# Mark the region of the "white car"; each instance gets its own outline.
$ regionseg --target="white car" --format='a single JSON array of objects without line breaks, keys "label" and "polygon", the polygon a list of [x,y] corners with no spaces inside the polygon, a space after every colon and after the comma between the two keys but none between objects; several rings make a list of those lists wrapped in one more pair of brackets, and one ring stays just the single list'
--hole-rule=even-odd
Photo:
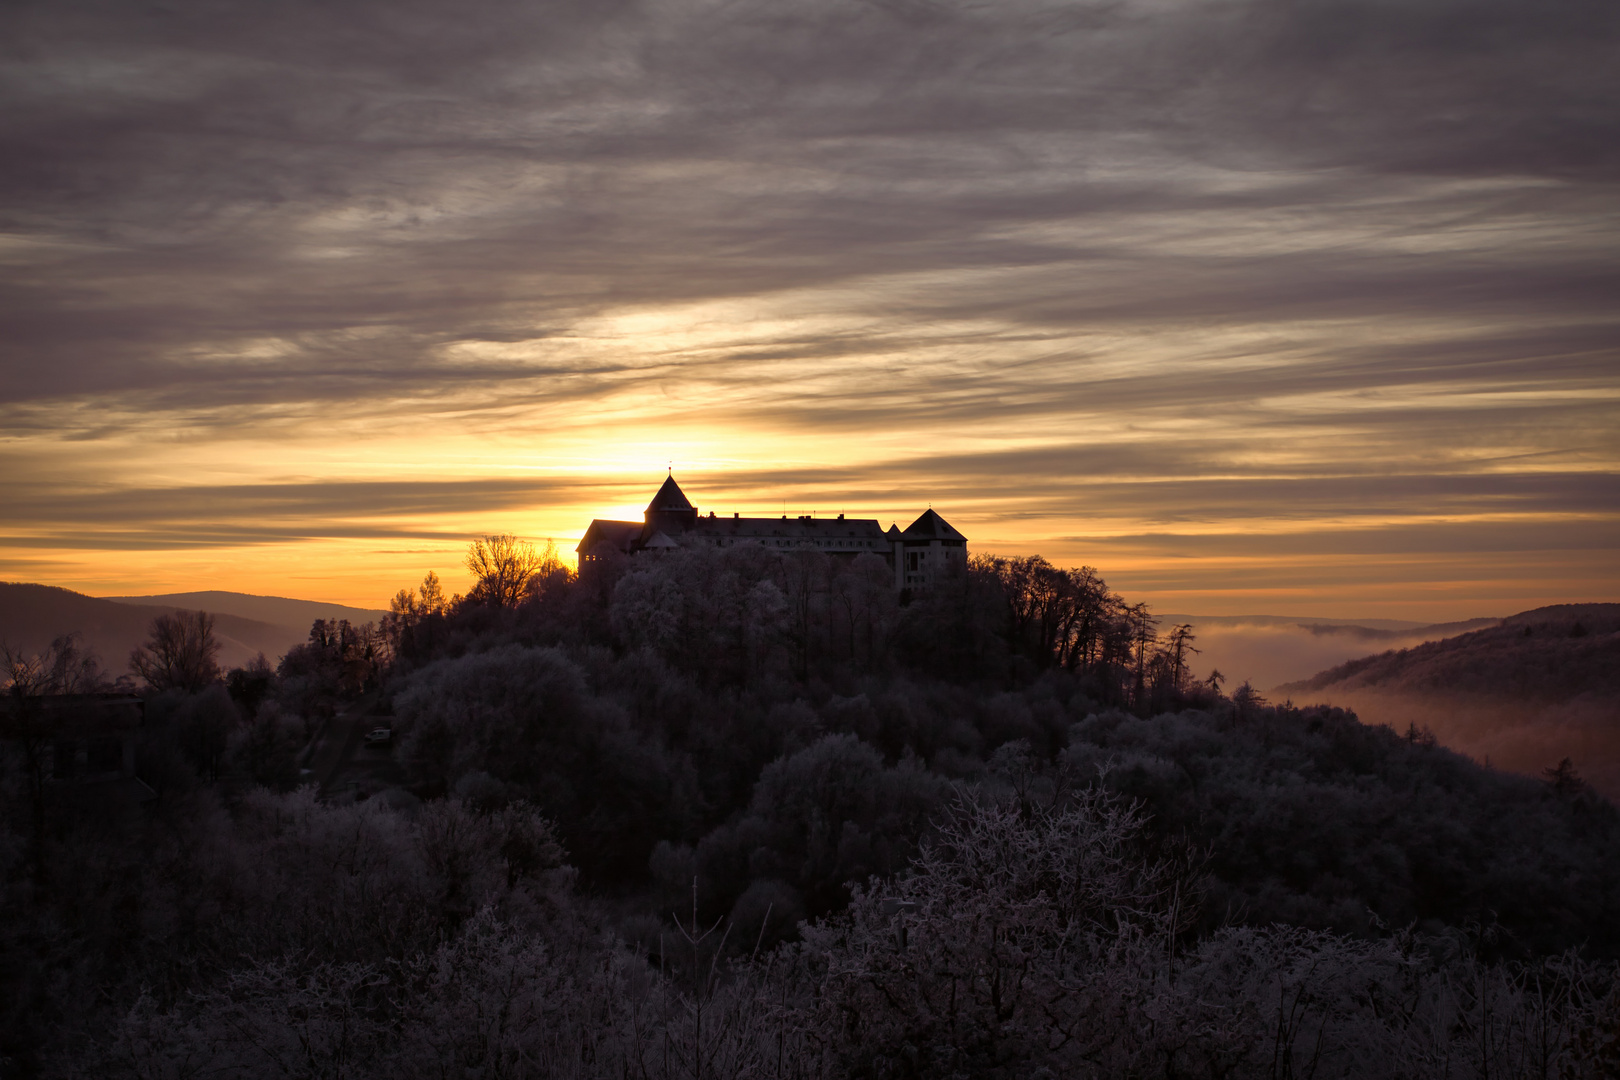
[{"label": "white car", "polygon": [[392,736],[392,732],[390,728],[379,727],[374,729],[366,734],[364,738],[367,745],[380,745],[390,743]]}]

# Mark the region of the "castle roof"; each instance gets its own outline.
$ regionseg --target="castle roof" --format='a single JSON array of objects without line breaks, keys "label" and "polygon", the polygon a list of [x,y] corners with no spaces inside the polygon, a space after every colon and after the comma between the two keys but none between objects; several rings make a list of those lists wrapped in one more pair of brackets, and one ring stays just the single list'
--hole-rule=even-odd
[{"label": "castle roof", "polygon": [[579,553],[588,554],[600,544],[606,544],[619,551],[629,553],[638,539],[644,526],[642,522],[627,522],[602,519],[595,519],[590,524],[576,549]]},{"label": "castle roof", "polygon": [[720,545],[752,541],[767,547],[820,549],[832,555],[851,556],[864,551],[881,552],[901,543],[908,547],[939,543],[953,548],[965,545],[966,537],[930,508],[903,531],[891,524],[886,531],[875,519],[819,518],[809,515],[770,517],[718,517],[712,512],[701,518],[670,472],[646,509],[644,522],[593,520],[577,548],[583,557],[604,546],[629,554],[642,550],[680,547],[685,536]]},{"label": "castle roof", "polygon": [[758,539],[768,544],[774,539],[816,539],[829,540],[852,539],[879,541],[884,537],[878,522],[873,519],[817,518],[807,515],[790,518],[785,515],[780,518],[715,517],[711,516],[696,519],[693,530],[700,535],[713,538]]},{"label": "castle roof", "polygon": [[660,512],[677,511],[691,512],[696,509],[688,500],[679,486],[674,480],[671,472],[645,510],[649,514]]},{"label": "castle roof", "polygon": [[913,541],[924,540],[955,540],[965,542],[967,538],[948,523],[938,514],[930,508],[926,511],[907,528],[902,535],[904,539]]}]

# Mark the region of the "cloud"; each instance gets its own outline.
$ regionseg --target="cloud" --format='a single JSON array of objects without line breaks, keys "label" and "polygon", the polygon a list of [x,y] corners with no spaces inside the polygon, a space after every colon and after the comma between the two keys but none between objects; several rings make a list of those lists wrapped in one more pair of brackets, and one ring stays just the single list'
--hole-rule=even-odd
[{"label": "cloud", "polygon": [[[1106,513],[1109,535],[1154,535],[1169,523],[1243,537],[1254,523],[1384,519],[1391,545],[1437,515],[1465,515],[1471,543],[1519,544],[1504,517],[1613,516],[1616,471],[1620,149],[1615,142],[1620,8],[1595,0],[1322,0],[1041,2],[578,2],[194,4],[151,10],[107,2],[7,7],[0,21],[0,447],[16,539],[99,523],[95,541],[187,545],[310,536],[433,535],[462,528],[428,520],[592,496],[622,482],[570,468],[596,452],[618,467],[688,451],[717,497],[827,499],[898,508],[947,497],[1002,535],[1018,522],[1062,543],[1078,514]],[[567,491],[508,476],[517,457],[552,462]]]}]

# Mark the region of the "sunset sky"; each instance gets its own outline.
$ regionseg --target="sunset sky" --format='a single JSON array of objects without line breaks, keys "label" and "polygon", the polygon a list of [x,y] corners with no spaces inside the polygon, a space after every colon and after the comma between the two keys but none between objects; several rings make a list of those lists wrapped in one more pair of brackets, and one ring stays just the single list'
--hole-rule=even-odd
[{"label": "sunset sky", "polygon": [[1611,0],[1218,0],[778,2],[118,2],[7,3],[0,20],[0,576],[105,595],[217,588],[376,606],[431,568],[464,589],[459,556],[473,535],[509,531],[571,549],[592,516],[637,516],[669,466],[703,512],[849,514],[905,524],[930,504],[970,537],[970,548],[1096,565],[1113,587],[1166,611],[1435,619],[1504,614],[1557,601],[1620,600],[1620,5]]}]

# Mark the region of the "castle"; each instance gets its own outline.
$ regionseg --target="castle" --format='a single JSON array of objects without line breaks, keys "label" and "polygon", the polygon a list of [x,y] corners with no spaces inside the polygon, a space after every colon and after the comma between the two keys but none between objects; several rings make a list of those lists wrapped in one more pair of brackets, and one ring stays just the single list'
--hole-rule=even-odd
[{"label": "castle", "polygon": [[881,556],[893,571],[896,590],[924,589],[952,566],[965,567],[967,538],[930,508],[903,531],[892,525],[885,531],[876,519],[819,518],[809,515],[776,518],[700,515],[670,474],[645,510],[643,522],[593,520],[576,549],[582,563],[593,561],[613,551],[627,555],[653,554],[692,544],[721,547],[752,542],[773,550],[815,550],[834,558],[852,560],[865,552]]}]

